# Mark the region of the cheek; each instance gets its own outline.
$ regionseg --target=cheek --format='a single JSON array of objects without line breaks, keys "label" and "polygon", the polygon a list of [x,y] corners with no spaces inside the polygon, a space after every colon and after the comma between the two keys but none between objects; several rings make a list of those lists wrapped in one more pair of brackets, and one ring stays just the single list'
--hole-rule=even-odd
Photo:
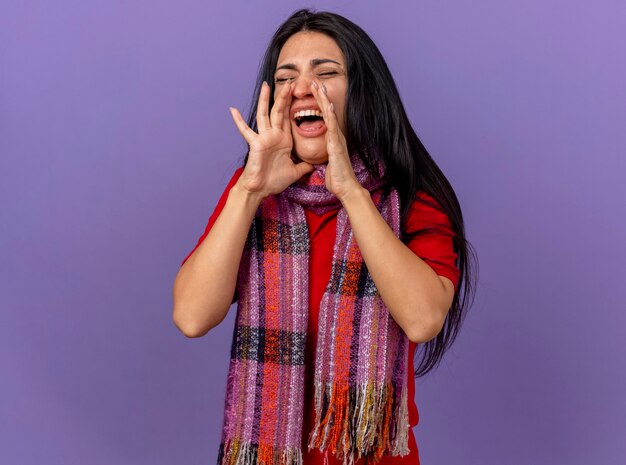
[{"label": "cheek", "polygon": [[341,130],[344,131],[346,123],[345,118],[345,108],[343,104],[339,106],[335,103],[335,112],[338,122],[338,124]]},{"label": "cheek", "polygon": [[334,107],[334,111],[339,121],[340,126],[344,127],[345,114],[345,110],[346,88],[340,88],[335,91],[331,97],[329,94],[329,100],[333,103]]},{"label": "cheek", "polygon": [[275,102],[277,100],[280,93],[284,84],[282,83],[275,83],[274,88],[273,96],[272,100]]},{"label": "cheek", "polygon": [[334,110],[334,111],[338,116],[344,112],[345,101],[345,96],[340,94],[333,94],[329,93],[328,96],[329,101],[333,104]]}]

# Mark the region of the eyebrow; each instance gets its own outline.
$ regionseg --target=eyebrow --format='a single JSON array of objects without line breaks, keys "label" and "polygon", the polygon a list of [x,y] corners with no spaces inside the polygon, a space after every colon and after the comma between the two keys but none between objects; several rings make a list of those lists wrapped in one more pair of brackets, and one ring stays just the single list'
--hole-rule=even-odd
[{"label": "eyebrow", "polygon": [[[341,66],[341,63],[331,59],[311,59],[310,63],[312,67],[316,67],[316,66],[327,63],[333,63],[338,65]],[[282,69],[286,69],[293,70],[297,69],[296,65],[289,63],[277,67],[275,71],[281,70]]]}]

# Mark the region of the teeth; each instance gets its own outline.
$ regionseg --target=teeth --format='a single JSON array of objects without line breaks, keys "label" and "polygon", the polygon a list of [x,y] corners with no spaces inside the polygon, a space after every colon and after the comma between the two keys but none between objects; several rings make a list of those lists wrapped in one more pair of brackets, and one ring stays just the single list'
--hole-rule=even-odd
[{"label": "teeth", "polygon": [[320,111],[314,110],[304,110],[302,111],[297,112],[294,114],[294,118],[297,118],[307,116],[315,116],[322,117],[322,113]]}]

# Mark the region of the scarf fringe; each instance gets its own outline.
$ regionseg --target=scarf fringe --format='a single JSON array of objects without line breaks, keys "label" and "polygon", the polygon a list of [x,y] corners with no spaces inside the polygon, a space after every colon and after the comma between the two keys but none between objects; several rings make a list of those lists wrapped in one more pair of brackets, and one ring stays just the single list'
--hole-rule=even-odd
[{"label": "scarf fringe", "polygon": [[[408,442],[408,431],[409,427],[407,397],[407,390],[404,386],[398,399],[396,389],[391,384],[377,385],[369,383],[353,387],[347,385],[327,384],[323,386],[316,386],[316,419],[314,428],[309,439],[309,450],[316,448],[321,451],[328,450],[346,465],[352,465],[355,461],[365,456],[368,463],[377,463],[384,454],[404,456],[409,453]],[[322,412],[323,399],[329,399],[326,411]]]},{"label": "scarf fringe", "polygon": [[260,445],[235,440],[220,444],[217,463],[219,465],[303,465],[302,452],[300,448],[296,448],[278,449],[268,445]]}]

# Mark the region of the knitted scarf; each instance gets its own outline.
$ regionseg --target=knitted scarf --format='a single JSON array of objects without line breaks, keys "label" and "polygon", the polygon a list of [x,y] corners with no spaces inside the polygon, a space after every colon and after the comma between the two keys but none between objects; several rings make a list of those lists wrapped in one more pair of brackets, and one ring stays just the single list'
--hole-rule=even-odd
[{"label": "knitted scarf", "polygon": [[[218,459],[219,465],[301,465],[306,338],[309,303],[309,239],[304,207],[311,209],[317,214],[340,207],[340,201],[325,188],[325,165],[316,165],[313,172],[304,176],[280,194],[268,197],[261,204],[252,223],[242,257],[237,281],[238,307],[231,351],[222,438]],[[347,464],[364,457],[367,463],[375,463],[384,455],[408,455],[408,428],[407,389],[408,339],[390,315],[367,269],[353,235],[345,209],[339,208],[331,276],[320,305],[318,335],[314,372],[315,426],[309,437],[308,447],[333,454]],[[399,202],[397,192],[370,175],[357,154],[350,159],[358,180],[369,191],[379,212],[395,233],[399,235]]]}]

